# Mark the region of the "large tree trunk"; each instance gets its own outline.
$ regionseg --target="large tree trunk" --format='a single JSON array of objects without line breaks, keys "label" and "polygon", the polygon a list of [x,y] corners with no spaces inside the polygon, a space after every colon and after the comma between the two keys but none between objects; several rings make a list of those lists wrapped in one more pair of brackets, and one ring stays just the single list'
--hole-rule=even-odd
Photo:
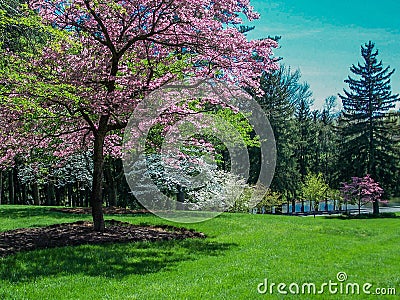
[{"label": "large tree trunk", "polygon": [[100,116],[100,118],[98,130],[95,134],[93,160],[93,176],[92,189],[91,200],[92,214],[94,225],[94,231],[104,231],[105,227],[103,212],[102,208],[103,202],[102,194],[103,180],[104,152],[103,154],[104,142],[107,131],[108,116]]}]

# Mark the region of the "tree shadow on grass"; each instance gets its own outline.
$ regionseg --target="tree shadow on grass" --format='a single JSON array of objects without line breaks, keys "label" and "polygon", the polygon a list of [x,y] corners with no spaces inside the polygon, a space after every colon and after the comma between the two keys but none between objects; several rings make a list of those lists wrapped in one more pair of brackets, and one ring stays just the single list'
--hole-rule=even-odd
[{"label": "tree shadow on grass", "polygon": [[194,239],[153,242],[142,242],[123,244],[89,245],[84,245],[76,247],[66,247],[40,250],[36,251],[19,253],[15,255],[0,259],[0,279],[6,281],[15,283],[32,281],[40,277],[74,275],[80,274],[88,276],[101,276],[111,278],[121,278],[133,274],[143,275],[173,268],[179,262],[198,259],[204,256],[217,256],[238,245],[230,243],[219,243],[210,241]]}]

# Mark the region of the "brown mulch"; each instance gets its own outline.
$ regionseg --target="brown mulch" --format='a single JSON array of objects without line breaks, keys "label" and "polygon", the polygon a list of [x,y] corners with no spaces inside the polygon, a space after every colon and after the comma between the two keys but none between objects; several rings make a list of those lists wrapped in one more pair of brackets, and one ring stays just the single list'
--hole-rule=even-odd
[{"label": "brown mulch", "polygon": [[2,257],[24,251],[29,251],[39,249],[88,244],[122,243],[144,241],[157,241],[192,238],[205,238],[204,234],[196,231],[170,226],[139,226],[124,222],[113,220],[107,220],[106,225],[105,232],[95,232],[93,229],[93,223],[86,221],[79,221],[71,223],[67,223],[57,224],[45,227],[31,228],[25,228],[7,231],[0,233],[0,257]]},{"label": "brown mulch", "polygon": [[[131,209],[119,207],[115,207],[111,206],[112,207],[103,207],[103,213],[106,214],[141,214],[150,213],[148,210],[144,209],[133,210]],[[67,207],[65,208],[50,208],[50,212],[51,211],[74,214],[91,214],[91,208],[89,207],[80,207],[82,208],[76,207]]]}]

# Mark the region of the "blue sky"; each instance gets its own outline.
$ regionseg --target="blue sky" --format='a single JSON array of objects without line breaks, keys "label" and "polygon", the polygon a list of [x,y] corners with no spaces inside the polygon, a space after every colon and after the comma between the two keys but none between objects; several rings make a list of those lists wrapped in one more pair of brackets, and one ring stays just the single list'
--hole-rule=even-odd
[{"label": "blue sky", "polygon": [[392,77],[392,91],[400,94],[400,1],[394,0],[382,0],[378,1],[366,0],[346,0],[321,0],[317,1],[305,0],[284,0],[272,1],[252,0],[251,3],[261,15],[260,19],[249,23],[257,27],[247,35],[252,39],[278,35],[282,36],[280,43],[280,48],[275,51],[276,55],[284,57],[282,62],[294,69],[300,69],[303,80],[308,82],[314,94],[315,108],[320,108],[326,97],[340,93],[346,86],[343,81],[350,74],[349,67],[362,60],[359,47],[370,40],[374,41],[379,52],[379,57],[385,66],[389,65],[397,70]]}]

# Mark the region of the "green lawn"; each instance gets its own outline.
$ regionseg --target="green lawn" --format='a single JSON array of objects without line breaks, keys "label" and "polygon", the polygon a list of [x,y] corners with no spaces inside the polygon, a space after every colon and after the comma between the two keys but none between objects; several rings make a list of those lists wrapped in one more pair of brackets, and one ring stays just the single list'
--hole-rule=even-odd
[{"label": "green lawn", "polygon": [[[326,289],[323,295],[286,295],[293,299],[398,299],[400,294],[400,218],[348,220],[306,217],[235,214],[225,214],[203,223],[184,225],[207,234],[208,239],[147,243],[113,244],[114,245],[69,247],[21,253],[0,260],[0,299],[283,299],[274,288],[273,294],[258,294],[257,287],[267,277],[269,282],[292,284],[315,283],[318,289],[323,282],[337,282],[336,273],[345,272],[348,276],[346,283],[357,283],[361,286],[367,282],[374,286],[369,290],[374,292],[376,287],[385,288],[396,287],[397,296],[382,297],[361,295],[353,296],[340,294],[330,295]],[[52,212],[42,207],[32,207],[0,206],[0,231],[23,227],[39,226],[91,218]],[[137,224],[172,224],[154,216],[111,216],[113,218]]]}]

